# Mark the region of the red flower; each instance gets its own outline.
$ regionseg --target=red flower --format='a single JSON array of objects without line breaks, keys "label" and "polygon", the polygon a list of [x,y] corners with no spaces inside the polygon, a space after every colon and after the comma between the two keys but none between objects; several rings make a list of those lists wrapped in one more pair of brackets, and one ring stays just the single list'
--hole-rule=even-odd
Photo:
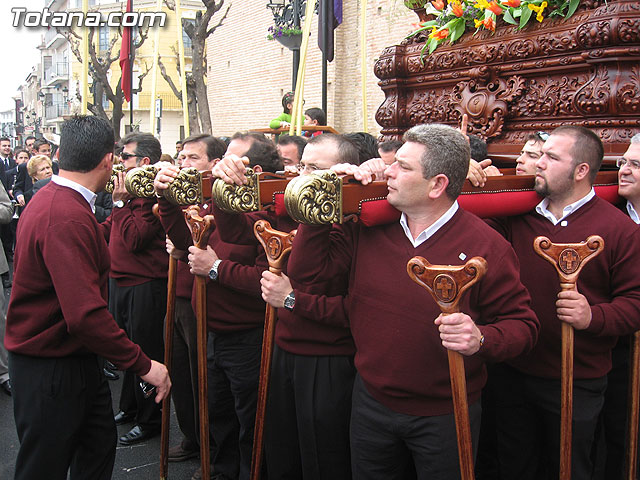
[{"label": "red flower", "polygon": [[435,38],[438,40],[442,40],[447,38],[449,34],[449,30],[445,28],[446,29],[439,30],[441,31],[434,32],[433,38]]},{"label": "red flower", "polygon": [[489,10],[498,15],[502,14],[503,10],[496,2],[491,2],[487,8]]},{"label": "red flower", "polygon": [[483,22],[484,27],[488,30],[495,31],[495,22],[492,17],[487,17]]},{"label": "red flower", "polygon": [[445,6],[444,1],[445,0],[434,0],[431,2],[434,8],[439,11],[443,10]]},{"label": "red flower", "polygon": [[521,0],[507,0],[503,2],[506,6],[516,8],[520,6],[521,4]]},{"label": "red flower", "polygon": [[458,2],[451,4],[452,6],[452,12],[456,17],[460,17],[463,16],[464,12],[464,10],[459,2]]}]

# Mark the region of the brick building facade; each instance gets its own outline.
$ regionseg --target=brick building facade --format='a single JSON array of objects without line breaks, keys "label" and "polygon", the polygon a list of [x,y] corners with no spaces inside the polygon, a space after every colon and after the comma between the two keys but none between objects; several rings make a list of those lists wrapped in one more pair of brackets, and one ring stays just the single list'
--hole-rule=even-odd
[{"label": "brick building facade", "polygon": [[[236,131],[267,126],[269,121],[281,113],[281,97],[291,89],[292,65],[292,53],[277,42],[266,40],[267,29],[274,21],[266,0],[237,0],[230,3],[229,13],[223,24],[208,38],[208,92],[214,135],[230,135]],[[360,68],[360,12],[362,0],[343,0],[343,22],[335,31],[335,60],[328,66],[328,123],[342,133],[363,130],[361,77]],[[399,43],[412,29],[418,18],[413,12],[405,8],[401,0],[375,0],[367,2],[366,24],[367,36],[367,86],[368,132],[377,135],[381,127],[375,122],[375,112],[385,98],[377,84],[378,80],[373,73],[374,63],[384,47]],[[304,94],[305,108],[321,106],[321,53],[317,45],[317,15],[314,15],[308,54]],[[213,18],[214,25],[222,15],[224,9]]]}]

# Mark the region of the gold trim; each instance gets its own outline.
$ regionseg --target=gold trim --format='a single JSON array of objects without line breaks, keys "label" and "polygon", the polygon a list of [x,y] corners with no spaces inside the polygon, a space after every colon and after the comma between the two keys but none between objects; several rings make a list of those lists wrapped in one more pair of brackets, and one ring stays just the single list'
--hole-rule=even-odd
[{"label": "gold trim", "polygon": [[260,200],[260,188],[259,175],[248,167],[245,174],[249,183],[245,185],[226,184],[222,179],[216,179],[213,184],[212,189],[212,198],[217,207],[226,212],[231,213],[244,213],[262,210],[262,206]]},{"label": "gold trim", "polygon": [[125,175],[125,189],[133,196],[139,198],[153,198],[155,194],[153,182],[159,170],[153,165],[144,165],[144,166],[133,168]]},{"label": "gold trim", "polygon": [[119,172],[123,172],[127,171],[123,164],[114,164],[112,167],[112,172],[110,177],[105,186],[105,191],[109,193],[113,193],[114,187],[115,178],[116,178]]},{"label": "gold trim", "polygon": [[180,170],[177,177],[172,181],[164,192],[164,197],[170,202],[174,204],[183,206],[188,205],[198,205],[203,203],[202,182],[202,177],[199,171],[191,166]]},{"label": "gold trim", "polygon": [[336,223],[342,223],[342,179],[335,173],[329,170],[320,170],[308,175],[300,176],[291,180],[286,187],[284,199],[286,209],[290,217],[300,223],[315,225],[320,225]]}]

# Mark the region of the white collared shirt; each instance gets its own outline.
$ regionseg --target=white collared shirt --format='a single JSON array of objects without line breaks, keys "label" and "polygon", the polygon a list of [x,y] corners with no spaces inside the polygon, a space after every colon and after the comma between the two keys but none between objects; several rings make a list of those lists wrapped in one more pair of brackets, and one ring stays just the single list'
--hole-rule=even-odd
[{"label": "white collared shirt", "polygon": [[85,187],[71,180],[57,175],[53,175],[51,180],[58,185],[70,188],[80,193],[83,197],[89,204],[93,213],[95,213],[95,205],[97,194],[93,192]]},{"label": "white collared shirt", "polygon": [[636,224],[640,224],[640,218],[638,213],[635,209],[631,201],[627,201],[627,205],[626,206],[628,213],[630,217]]},{"label": "white collared shirt", "polygon": [[459,208],[456,200],[447,211],[435,222],[423,231],[414,239],[409,228],[406,214],[403,212],[400,219],[400,223],[407,237],[415,248],[416,248],[427,240],[432,236],[445,224],[452,218]]},{"label": "white collared shirt", "polygon": [[554,215],[548,210],[549,200],[548,198],[543,199],[535,208],[536,212],[550,221],[555,225],[561,222],[561,226],[566,226],[567,222],[563,220],[591,200],[595,196],[595,192],[593,186],[587,195],[575,202],[563,208],[562,216],[560,219],[556,219]]}]

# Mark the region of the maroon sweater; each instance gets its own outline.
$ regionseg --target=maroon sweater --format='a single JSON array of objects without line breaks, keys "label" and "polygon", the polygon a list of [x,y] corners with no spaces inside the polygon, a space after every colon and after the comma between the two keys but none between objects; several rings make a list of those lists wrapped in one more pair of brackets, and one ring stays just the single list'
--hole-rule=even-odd
[{"label": "maroon sweater", "polygon": [[166,279],[168,270],[168,255],[166,251],[164,231],[160,222],[152,212],[152,207],[156,203],[155,199],[134,198],[121,208],[114,207],[110,216],[102,225],[105,236],[109,243],[109,249],[111,257],[111,271],[110,276],[116,280],[119,286],[135,286],[156,279],[162,278]]},{"label": "maroon sweater", "polygon": [[510,362],[517,369],[531,375],[547,378],[560,379],[561,361],[561,324],[557,317],[555,303],[560,287],[557,272],[551,264],[537,255],[533,249],[533,240],[538,236],[546,236],[554,243],[575,243],[583,241],[590,235],[596,234],[601,236],[605,243],[604,251],[583,266],[577,285],[577,291],[585,296],[591,305],[592,319],[590,326],[585,330],[575,330],[574,367],[574,377],[578,379],[598,378],[606,374],[611,368],[611,350],[615,344],[618,336],[628,334],[640,329],[640,277],[637,266],[640,255],[640,231],[636,224],[614,206],[596,197],[567,217],[568,226],[555,225],[534,211],[521,216],[491,221],[492,225],[500,231],[512,244],[522,264],[522,280],[532,295],[532,306],[541,322],[540,340],[531,352]]},{"label": "maroon sweater", "polygon": [[406,272],[407,262],[416,255],[423,256],[433,264],[460,265],[464,263],[459,257],[463,252],[467,259],[477,255],[486,258],[488,270],[484,278],[464,294],[459,309],[473,318],[486,340],[477,355],[464,357],[469,402],[477,402],[486,379],[485,360],[497,361],[517,356],[531,349],[535,343],[539,324],[529,305],[530,298],[519,277],[519,265],[515,254],[508,244],[477,217],[461,209],[430,238],[415,249],[398,222],[374,227],[346,224],[341,229],[300,225],[289,264],[290,276],[304,282],[350,273],[349,288],[349,319],[356,348],[355,364],[370,394],[388,408],[401,413],[424,416],[448,414],[453,411],[447,353],[440,340],[438,328],[432,323],[441,311],[430,294],[411,280]]},{"label": "maroon sweater", "polygon": [[[312,355],[317,356],[332,355],[344,355],[351,356],[356,352],[346,316],[343,297],[347,292],[347,275],[337,275],[329,279],[299,283],[290,278],[296,299],[294,311],[291,312],[283,308],[278,309],[278,319],[275,330],[275,340],[278,346],[287,352],[299,355]],[[260,219],[268,220],[274,229],[287,232],[297,228],[298,224],[288,217],[279,217],[263,211],[250,214],[236,215],[226,213],[214,207],[216,219],[225,240],[236,243],[259,245],[253,231],[254,222]],[[288,268],[285,264],[283,271],[287,275]]]},{"label": "maroon sweater", "polygon": [[92,352],[108,359],[121,368],[130,370],[139,375],[147,374],[152,363],[136,344],[132,343],[114,321],[107,308],[107,283],[110,261],[108,248],[101,229],[85,199],[76,191],[50,182],[31,201],[22,215],[18,226],[14,281],[7,319],[5,345],[8,350],[19,354],[43,357],[61,357],[87,354]]},{"label": "maroon sweater", "polygon": [[[208,243],[222,261],[218,269],[219,278],[215,281],[207,280],[207,310],[208,328],[213,331],[224,332],[239,331],[258,327],[264,323],[265,304],[261,297],[260,282],[261,274],[267,267],[266,258],[263,251],[255,245],[238,245],[222,242],[218,230],[215,226]],[[193,243],[192,237],[181,209],[164,199],[159,199],[159,206],[162,224],[176,248],[186,251]],[[204,205],[199,213],[203,216],[211,213],[208,205]],[[192,295],[194,312],[196,295],[193,290]]]}]

